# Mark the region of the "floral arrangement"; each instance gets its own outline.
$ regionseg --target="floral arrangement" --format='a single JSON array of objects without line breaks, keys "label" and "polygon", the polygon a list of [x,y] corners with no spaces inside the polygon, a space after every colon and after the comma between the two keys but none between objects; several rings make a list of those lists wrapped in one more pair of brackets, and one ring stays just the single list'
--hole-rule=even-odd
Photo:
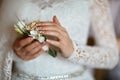
[{"label": "floral arrangement", "polygon": [[[36,24],[40,21],[34,21],[27,25],[25,22],[25,21],[18,20],[17,24],[14,25],[15,29],[15,31],[23,36],[29,36],[33,37],[33,39],[37,40],[41,43],[45,43],[47,39],[47,37],[41,34],[42,33],[38,30]],[[43,46],[44,51],[45,51],[49,52],[47,53],[54,57],[58,56],[57,55],[57,54],[56,50],[49,48],[49,50],[47,46]]]}]

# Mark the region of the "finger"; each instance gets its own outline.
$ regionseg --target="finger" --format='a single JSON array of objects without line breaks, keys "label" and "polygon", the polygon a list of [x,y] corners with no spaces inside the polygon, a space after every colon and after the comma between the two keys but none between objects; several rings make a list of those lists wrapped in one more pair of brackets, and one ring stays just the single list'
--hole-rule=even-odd
[{"label": "finger", "polygon": [[14,53],[19,57],[21,57],[19,51],[15,50],[14,49]]},{"label": "finger", "polygon": [[[45,27],[49,26],[50,28],[50,26],[57,27],[58,28],[59,26],[59,29],[65,32],[66,32],[66,29],[63,27],[55,23],[51,22],[41,22],[37,24],[38,28],[38,30],[40,30]],[[53,20],[57,22],[59,21],[55,20]]]},{"label": "finger", "polygon": [[16,51],[21,49],[20,45],[18,43],[21,39],[22,38],[17,38],[13,44],[13,50],[17,50]]},{"label": "finger", "polygon": [[18,43],[20,47],[23,47],[29,44],[33,41],[33,38],[32,37],[28,37],[24,39],[23,38],[20,42],[19,40],[19,43]]},{"label": "finger", "polygon": [[32,55],[34,59],[35,58],[37,57],[44,52],[42,49],[40,50],[36,53]]},{"label": "finger", "polygon": [[58,25],[52,22],[40,22],[37,24],[35,25],[39,27],[42,26],[56,26]]},{"label": "finger", "polygon": [[48,43],[57,47],[61,48],[61,43],[58,41],[47,39],[47,41]]},{"label": "finger", "polygon": [[43,50],[39,50],[39,51],[32,55],[23,59],[24,61],[28,61],[34,59],[39,56],[40,56],[40,53],[41,55],[44,51]]},{"label": "finger", "polygon": [[61,25],[59,21],[56,16],[53,16],[53,22],[59,25],[60,27]]},{"label": "finger", "polygon": [[52,26],[47,26],[43,27],[39,27],[38,30],[50,30],[59,31],[60,33],[60,28]]},{"label": "finger", "polygon": [[64,37],[61,35],[64,35],[59,32],[55,31],[42,31],[40,32],[44,35],[57,37],[58,39],[62,39]]},{"label": "finger", "polygon": [[[23,60],[24,60],[25,56],[24,52],[20,51],[15,51],[15,54],[20,58]],[[23,54],[24,54],[24,55],[23,56]]]},{"label": "finger", "polygon": [[40,46],[41,45],[40,42],[36,41],[34,42],[29,45],[25,47],[24,48],[25,51],[28,52],[29,52],[36,47]]},{"label": "finger", "polygon": [[39,31],[44,30],[55,30],[61,32],[66,32],[66,29],[63,27],[56,27],[53,25],[49,25],[51,26],[47,25],[45,26],[38,27],[38,30],[41,30]]},{"label": "finger", "polygon": [[29,52],[28,55],[29,56],[34,54],[43,48],[42,47],[40,44],[38,47],[36,47]]}]

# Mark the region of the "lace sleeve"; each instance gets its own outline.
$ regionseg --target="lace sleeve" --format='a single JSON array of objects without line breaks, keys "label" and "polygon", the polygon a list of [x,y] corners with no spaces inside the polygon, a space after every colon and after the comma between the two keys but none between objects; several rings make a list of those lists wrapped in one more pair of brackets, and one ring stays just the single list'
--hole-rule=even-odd
[{"label": "lace sleeve", "polygon": [[[13,59],[13,54],[11,53],[13,53],[9,45],[9,40],[11,39],[8,39],[6,35],[2,33],[1,32],[0,39],[0,80],[11,80],[12,67]],[[0,26],[0,28],[1,28],[1,27]],[[0,31],[1,31],[1,30],[0,29]]]},{"label": "lace sleeve", "polygon": [[7,23],[2,19],[7,17],[5,17],[5,14],[3,17],[3,13],[6,13],[3,11],[6,11],[2,9],[3,7],[4,6],[0,7],[0,80],[11,80],[12,70],[13,56],[12,52],[13,54],[11,47],[11,43],[12,39],[11,34],[12,34],[10,30],[10,27],[9,29]]},{"label": "lace sleeve", "polygon": [[96,42],[96,46],[93,47],[89,46],[83,46],[78,43],[80,42],[74,41],[73,40],[75,50],[74,51],[73,53],[68,59],[74,63],[85,65],[93,68],[105,68],[110,69],[112,68],[117,64],[118,60],[118,50],[115,34],[114,32],[112,20],[110,16],[110,11],[108,7],[108,3],[107,0],[91,0],[92,5],[91,6],[90,10],[92,15],[91,14],[92,27],[94,35],[95,40]]}]

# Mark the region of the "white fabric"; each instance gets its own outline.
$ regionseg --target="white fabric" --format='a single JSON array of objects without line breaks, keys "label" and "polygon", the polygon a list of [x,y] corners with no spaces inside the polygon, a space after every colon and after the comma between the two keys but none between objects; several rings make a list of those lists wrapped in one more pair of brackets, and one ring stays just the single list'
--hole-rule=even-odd
[{"label": "white fabric", "polygon": [[[118,51],[114,32],[113,27],[112,21],[110,17],[110,13],[107,0],[75,0],[77,1],[71,0],[45,0],[47,1],[39,0],[5,0],[3,4],[4,5],[1,12],[1,23],[2,25],[0,31],[1,32],[0,41],[1,45],[0,46],[0,52],[2,57],[0,57],[1,65],[1,69],[2,71],[0,73],[4,76],[0,77],[3,80],[7,80],[7,78],[9,78],[8,80],[10,80],[12,73],[12,69],[18,72],[22,71],[23,72],[37,76],[52,76],[52,75],[68,73],[74,72],[79,70],[83,70],[84,66],[90,67],[93,68],[112,68],[117,64],[118,58]],[[61,23],[67,30],[76,47],[74,53],[68,59],[64,58],[59,54],[58,54],[57,58],[54,58],[49,55],[50,54],[44,53],[37,58],[33,60],[26,62],[17,57],[13,52],[11,52],[12,48],[12,44],[15,39],[17,36],[12,26],[10,25],[16,22],[15,17],[15,13],[21,20],[25,20],[28,23],[35,20],[46,21],[51,21],[53,16],[56,15],[60,21]],[[86,45],[89,31],[90,27],[90,23],[92,23],[92,27],[91,28],[93,29],[94,35],[96,42],[97,45],[95,47],[91,47]],[[82,75],[76,79],[69,79],[72,80],[92,80],[92,76],[87,68]],[[12,56],[12,53],[14,56],[9,59],[5,56]],[[6,59],[6,62],[4,62],[4,59]],[[9,67],[10,68],[5,68],[5,67]],[[14,65],[12,64],[14,61]],[[88,76],[90,77],[85,77]]]}]

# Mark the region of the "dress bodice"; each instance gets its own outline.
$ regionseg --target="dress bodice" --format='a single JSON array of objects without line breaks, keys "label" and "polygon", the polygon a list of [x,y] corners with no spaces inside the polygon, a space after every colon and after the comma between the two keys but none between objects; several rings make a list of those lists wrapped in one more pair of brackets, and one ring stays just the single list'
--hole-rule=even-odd
[{"label": "dress bodice", "polygon": [[[54,2],[52,4],[52,2],[48,4],[43,1],[39,0],[26,0],[28,1],[23,1],[22,6],[18,9],[17,14],[18,17],[22,20],[24,20],[29,23],[30,22],[35,20],[46,21],[51,21],[54,15],[56,15],[60,21],[61,25],[66,28],[71,38],[71,39],[79,41],[82,44],[80,45],[85,45],[86,43],[87,38],[88,34],[89,24],[89,16],[88,12],[89,10],[88,1],[84,0],[77,0],[77,2],[72,0],[68,1],[62,1],[64,2],[58,1],[58,2],[54,0],[49,0]],[[76,71],[83,68],[79,65],[76,65],[71,63],[64,58],[61,57],[61,55],[59,55],[55,58],[51,57],[49,54],[45,53],[44,53],[37,58],[33,60],[26,62],[20,60],[16,55],[14,61],[15,61],[15,65],[17,69],[18,70],[37,75],[43,75],[58,74],[68,72],[72,72],[76,70]],[[44,5],[44,9],[43,7]],[[82,6],[79,6],[80,5]],[[51,67],[53,68],[50,68]]]}]

